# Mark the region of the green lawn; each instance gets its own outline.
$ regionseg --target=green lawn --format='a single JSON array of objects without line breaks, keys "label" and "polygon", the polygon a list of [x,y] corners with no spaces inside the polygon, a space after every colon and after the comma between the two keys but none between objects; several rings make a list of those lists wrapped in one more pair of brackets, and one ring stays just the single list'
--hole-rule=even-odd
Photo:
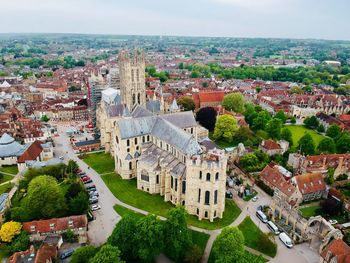
[{"label": "green lawn", "polygon": [[114,164],[114,160],[111,156],[110,154],[107,154],[103,152],[99,152],[99,153],[88,154],[87,157],[83,159],[90,167],[94,169],[97,173],[102,174],[110,172],[114,172],[115,167]]},{"label": "green lawn", "polygon": [[8,182],[10,183],[3,184],[5,185],[0,185],[0,196],[2,193],[9,192],[11,190],[14,185],[15,184]]},{"label": "green lawn", "polygon": [[0,180],[0,184],[4,183],[13,179],[15,177],[10,175],[4,174],[2,178]]},{"label": "green lawn", "polygon": [[[201,250],[203,254],[209,238],[209,235],[201,232],[195,231],[190,229],[191,235],[192,233],[192,238],[193,244],[197,245]],[[115,211],[122,217],[128,215],[130,215],[138,220],[144,217],[145,215],[135,212],[127,208],[123,207],[119,205],[115,205],[114,208]]]},{"label": "green lawn", "polygon": [[255,224],[251,219],[250,217],[246,217],[243,221],[238,227],[242,232],[244,236],[245,240],[245,245],[256,250],[261,252],[271,257],[275,256],[277,251],[277,247],[275,243],[269,239],[268,235],[263,233]]},{"label": "green lawn", "polygon": [[311,206],[300,208],[300,211],[303,217],[306,217],[304,218],[308,219],[313,216],[315,216],[319,214],[320,206],[318,205],[314,205],[316,206]]},{"label": "green lawn", "polygon": [[[137,189],[136,184],[136,179],[128,180],[123,180],[119,175],[113,174],[107,174],[101,176],[105,183],[111,191],[119,200],[132,206],[149,212],[161,216],[166,217],[169,210],[174,207],[170,202],[164,202],[164,197],[157,195],[152,195],[143,191]],[[221,228],[228,225],[234,221],[238,216],[240,214],[240,210],[236,204],[232,201],[226,200],[226,206],[224,216],[222,219],[216,219],[212,224],[210,221],[206,220],[199,221],[196,216],[188,216],[187,220],[189,225],[207,229],[214,229]]]},{"label": "green lawn", "polygon": [[11,166],[6,166],[0,167],[0,172],[3,172],[15,175],[18,174],[18,169],[17,165],[13,165]]},{"label": "green lawn", "polygon": [[293,144],[293,148],[294,148],[298,146],[298,142],[302,136],[303,136],[307,133],[309,133],[312,137],[315,143],[316,148],[317,147],[319,143],[325,136],[319,134],[313,130],[309,129],[302,125],[287,125],[286,128],[290,130],[292,134]]}]

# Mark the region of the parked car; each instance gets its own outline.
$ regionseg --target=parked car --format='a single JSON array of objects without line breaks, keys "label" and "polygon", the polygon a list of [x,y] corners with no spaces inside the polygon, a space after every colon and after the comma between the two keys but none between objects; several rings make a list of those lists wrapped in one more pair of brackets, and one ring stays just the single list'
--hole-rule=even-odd
[{"label": "parked car", "polygon": [[98,197],[96,196],[92,196],[94,197],[90,197],[89,200],[98,200]]},{"label": "parked car", "polygon": [[94,193],[89,193],[89,197],[99,197],[99,194],[96,192],[92,192]]},{"label": "parked car", "polygon": [[285,233],[283,232],[279,234],[279,238],[282,242],[283,243],[284,243],[286,247],[291,248],[293,247],[292,241],[288,235]]},{"label": "parked car", "polygon": [[330,219],[328,222],[332,225],[334,225],[338,223],[338,221],[334,219]]},{"label": "parked car", "polygon": [[91,178],[90,180],[84,181],[82,182],[85,184],[92,183],[92,182]]},{"label": "parked car", "polygon": [[64,159],[64,156],[60,156],[59,159],[62,160]]},{"label": "parked car", "polygon": [[233,194],[229,191],[226,191],[226,198],[232,199],[233,198]]},{"label": "parked car", "polygon": [[85,188],[88,189],[92,189],[92,188],[96,189],[96,186],[94,185],[86,185]]},{"label": "parked car", "polygon": [[66,251],[61,254],[60,257],[61,260],[65,259],[69,257],[74,253],[74,249],[70,249]]},{"label": "parked car", "polygon": [[98,200],[96,199],[92,200],[89,200],[90,204],[94,204],[98,203]]},{"label": "parked car", "polygon": [[261,210],[257,210],[256,212],[256,216],[264,223],[267,223],[268,221],[267,217]]},{"label": "parked car", "polygon": [[81,178],[84,182],[85,181],[91,180],[91,178],[87,176],[85,176]]},{"label": "parked car", "polygon": [[255,202],[258,200],[258,197],[256,196],[252,198],[252,201]]},{"label": "parked car", "polygon": [[79,172],[77,173],[81,176],[86,175],[86,173],[84,172]]},{"label": "parked car", "polygon": [[94,211],[101,209],[101,206],[97,204],[95,204],[91,206],[91,210]]}]

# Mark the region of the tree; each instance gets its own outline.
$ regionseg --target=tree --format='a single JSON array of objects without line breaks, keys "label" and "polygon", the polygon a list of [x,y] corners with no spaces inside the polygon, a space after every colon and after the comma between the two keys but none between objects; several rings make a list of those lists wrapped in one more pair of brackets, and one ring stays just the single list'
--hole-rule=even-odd
[{"label": "tree", "polygon": [[101,248],[91,260],[90,263],[123,263],[125,262],[120,259],[120,252],[118,248],[113,246],[109,244],[106,244],[101,247]]},{"label": "tree", "polygon": [[242,94],[240,93],[233,93],[226,95],[224,98],[222,105],[226,110],[242,113],[244,112],[244,98]]},{"label": "tree", "polygon": [[76,161],[72,160],[70,160],[68,161],[67,170],[68,172],[74,174],[76,174],[79,168],[79,167]]},{"label": "tree", "polygon": [[50,119],[47,115],[44,115],[41,117],[41,121],[44,122],[48,122]]},{"label": "tree", "polygon": [[184,96],[180,97],[177,101],[177,104],[181,106],[185,111],[193,111],[195,108],[195,104],[193,98],[189,96]]},{"label": "tree", "polygon": [[13,221],[10,221],[5,223],[1,226],[0,233],[0,240],[4,242],[10,243],[14,238],[16,236],[20,234],[22,226],[21,223]]},{"label": "tree", "polygon": [[320,124],[317,129],[318,132],[320,133],[324,133],[325,132],[325,128],[323,124]]},{"label": "tree", "polygon": [[121,252],[121,257],[128,262],[137,261],[137,257],[138,245],[136,238],[137,230],[137,222],[135,218],[131,216],[125,216],[116,225],[112,233],[108,239],[108,243],[119,248]]},{"label": "tree", "polygon": [[86,263],[90,261],[97,253],[99,249],[91,245],[89,245],[87,246],[79,247],[73,254],[71,258],[71,263]]},{"label": "tree", "polygon": [[252,131],[247,127],[243,126],[241,126],[234,135],[234,141],[237,143],[243,143],[246,145],[252,144],[252,140],[254,139],[254,135]]},{"label": "tree", "polygon": [[241,157],[239,162],[241,167],[245,169],[248,172],[255,170],[255,167],[258,165],[259,161],[259,160],[255,154],[251,153],[250,153]]},{"label": "tree", "polygon": [[333,167],[329,167],[331,168],[328,168],[327,172],[326,181],[327,184],[332,185],[334,182],[334,177],[335,169]]},{"label": "tree", "polygon": [[301,137],[298,143],[299,144],[299,148],[301,153],[306,155],[310,155],[314,154],[315,150],[315,144],[311,135],[307,133],[305,135]]},{"label": "tree", "polygon": [[85,193],[87,192],[80,192],[77,196],[70,199],[69,202],[69,214],[72,215],[78,215],[85,214],[89,208],[89,202],[88,195]]},{"label": "tree", "polygon": [[331,154],[335,153],[335,144],[333,139],[331,138],[325,137],[325,138],[321,140],[317,148],[318,152],[324,154]]},{"label": "tree", "polygon": [[272,118],[268,123],[266,127],[266,130],[271,138],[276,139],[280,139],[281,133],[282,122],[281,120],[277,118]]},{"label": "tree", "polygon": [[254,131],[261,130],[265,130],[265,128],[268,122],[271,118],[270,114],[266,111],[260,111],[254,119],[253,118],[252,124],[252,128]]},{"label": "tree", "polygon": [[343,204],[342,205],[342,201],[338,201],[332,197],[330,197],[326,199],[321,201],[320,204],[322,212],[329,216],[335,216],[341,213]]},{"label": "tree", "polygon": [[192,242],[191,234],[188,229],[185,214],[186,216],[186,210],[182,207],[177,207],[170,210],[168,214],[167,219],[164,223],[164,228],[163,232],[165,253],[172,259],[177,262],[185,257],[186,253],[191,246]]},{"label": "tree", "polygon": [[336,138],[336,147],[337,153],[346,153],[350,152],[350,134],[346,132],[342,132],[340,136]]},{"label": "tree", "polygon": [[138,244],[138,249],[137,254],[140,260],[145,262],[149,262],[153,260],[154,256],[159,255],[160,252],[163,251],[163,245],[161,241],[163,238],[163,226],[161,221],[154,215],[148,215],[140,219],[137,223],[136,243]]},{"label": "tree", "polygon": [[217,121],[215,127],[213,136],[215,140],[223,139],[224,140],[230,142],[232,142],[234,134],[238,130],[237,123],[236,119],[233,116],[229,115],[222,115],[217,118]]},{"label": "tree", "polygon": [[25,251],[29,246],[30,241],[28,233],[25,231],[21,231],[19,235],[14,238],[11,243],[8,247],[10,252],[13,253],[14,253],[18,251]]},{"label": "tree", "polygon": [[280,119],[284,125],[286,122],[287,118],[285,114],[281,109],[280,111],[278,111],[276,115],[275,114],[274,118]]},{"label": "tree", "polygon": [[286,128],[283,128],[281,131],[281,139],[285,140],[289,142],[289,146],[292,146],[293,144],[292,134],[290,130]]},{"label": "tree", "polygon": [[203,255],[203,253],[201,249],[198,245],[194,245],[194,247],[193,245],[189,251],[188,250],[184,259],[184,261],[186,263],[198,263],[200,262]]},{"label": "tree", "polygon": [[212,107],[204,107],[199,110],[196,115],[196,119],[200,124],[201,125],[210,131],[213,131],[215,127],[216,120],[217,114],[216,110]]},{"label": "tree", "polygon": [[244,254],[244,238],[242,232],[236,227],[225,227],[215,241],[212,250],[213,256],[216,263],[242,262],[242,258]]},{"label": "tree", "polygon": [[296,124],[296,118],[293,116],[290,121],[292,125],[293,124]]},{"label": "tree", "polygon": [[334,124],[330,125],[326,132],[326,136],[330,137],[334,139],[338,137],[341,133],[341,129],[338,125]]},{"label": "tree", "polygon": [[48,176],[42,175],[34,178],[29,184],[27,194],[22,204],[25,209],[30,212],[31,219],[44,219],[63,216],[66,208],[64,197],[62,192],[55,178]]},{"label": "tree", "polygon": [[315,129],[318,128],[319,124],[319,123],[318,119],[314,116],[310,117],[305,118],[304,122],[305,126],[311,129]]}]

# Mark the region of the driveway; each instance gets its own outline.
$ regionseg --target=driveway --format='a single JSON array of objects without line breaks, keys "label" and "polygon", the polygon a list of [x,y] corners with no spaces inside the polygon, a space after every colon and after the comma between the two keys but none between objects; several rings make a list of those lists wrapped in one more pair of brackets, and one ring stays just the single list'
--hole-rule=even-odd
[{"label": "driveway", "polygon": [[113,194],[109,190],[99,175],[93,169],[89,169],[85,162],[79,159],[73,150],[69,142],[69,138],[64,131],[67,128],[57,125],[57,128],[59,136],[54,138],[55,143],[56,147],[54,148],[55,156],[64,156],[64,161],[67,163],[69,159],[75,160],[78,164],[81,170],[85,172],[93,181],[99,193],[99,202],[101,209],[93,212],[96,218],[96,219],[89,223],[88,235],[90,243],[95,245],[99,245],[105,242],[109,236],[112,232],[116,224],[121,218],[114,210],[113,207],[117,202],[117,200]]}]

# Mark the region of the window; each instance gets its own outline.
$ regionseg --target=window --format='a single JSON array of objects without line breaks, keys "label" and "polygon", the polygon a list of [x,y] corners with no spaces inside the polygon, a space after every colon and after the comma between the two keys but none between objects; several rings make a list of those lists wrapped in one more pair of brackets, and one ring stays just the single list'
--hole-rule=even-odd
[{"label": "window", "polygon": [[202,179],[202,171],[200,171],[199,174],[199,179]]},{"label": "window", "polygon": [[137,82],[139,82],[139,69],[136,69],[136,74]]},{"label": "window", "polygon": [[185,200],[183,200],[182,203],[183,207],[185,204]]},{"label": "window", "polygon": [[127,142],[127,146],[130,146],[130,140],[128,138]]},{"label": "window", "polygon": [[200,203],[201,195],[201,189],[198,189],[198,203]]},{"label": "window", "polygon": [[205,218],[208,218],[208,213],[209,212],[205,211]]},{"label": "window", "polygon": [[119,145],[119,140],[117,135],[116,137],[116,141]]},{"label": "window", "polygon": [[216,181],[219,180],[219,175],[218,171],[215,175],[215,179]]},{"label": "window", "polygon": [[136,102],[136,98],[135,94],[133,94],[132,98],[133,106]]},{"label": "window", "polygon": [[199,209],[197,207],[197,215],[199,215]]},{"label": "window", "polygon": [[71,227],[73,227],[73,220],[69,220],[68,222],[68,226]]},{"label": "window", "polygon": [[175,179],[175,191],[177,191],[177,184],[178,186],[177,182],[178,184],[178,179]]},{"label": "window", "polygon": [[132,162],[129,162],[129,170],[132,170]]},{"label": "window", "polygon": [[140,94],[139,92],[137,96],[138,102],[138,104],[142,103],[140,101]]},{"label": "window", "polygon": [[50,230],[54,230],[55,226],[55,225],[56,224],[52,223],[48,226],[50,226]]},{"label": "window", "polygon": [[137,138],[134,139],[135,143],[136,145],[137,143]]},{"label": "window", "polygon": [[214,217],[216,217],[216,209],[214,212]]},{"label": "window", "polygon": [[186,192],[186,181],[182,181],[182,194],[185,194]]},{"label": "window", "polygon": [[173,183],[174,185],[173,178],[173,177],[171,177],[171,189],[173,189]]},{"label": "window", "polygon": [[145,140],[145,136],[142,136],[142,141],[144,144]]},{"label": "window", "polygon": [[150,141],[150,137],[151,136],[147,135],[147,141]]},{"label": "window", "polygon": [[207,173],[206,176],[206,181],[210,181],[210,173]]},{"label": "window", "polygon": [[218,192],[218,190],[215,190],[214,195],[214,204],[217,204]]},{"label": "window", "polygon": [[149,176],[147,174],[143,174],[142,172],[141,176],[141,180],[149,182]]},{"label": "window", "polygon": [[210,193],[211,192],[207,191],[205,193],[205,205],[209,205],[210,201]]},{"label": "window", "polygon": [[191,134],[193,134],[193,128],[191,128]]},{"label": "window", "polygon": [[169,151],[169,145],[167,143],[166,148],[166,150]]},{"label": "window", "polygon": [[159,175],[156,175],[156,184],[159,184]]},{"label": "window", "polygon": [[134,70],[132,68],[131,72],[132,82],[134,82]]},{"label": "window", "polygon": [[36,226],[32,225],[30,228],[31,232],[34,232],[36,230]]}]

